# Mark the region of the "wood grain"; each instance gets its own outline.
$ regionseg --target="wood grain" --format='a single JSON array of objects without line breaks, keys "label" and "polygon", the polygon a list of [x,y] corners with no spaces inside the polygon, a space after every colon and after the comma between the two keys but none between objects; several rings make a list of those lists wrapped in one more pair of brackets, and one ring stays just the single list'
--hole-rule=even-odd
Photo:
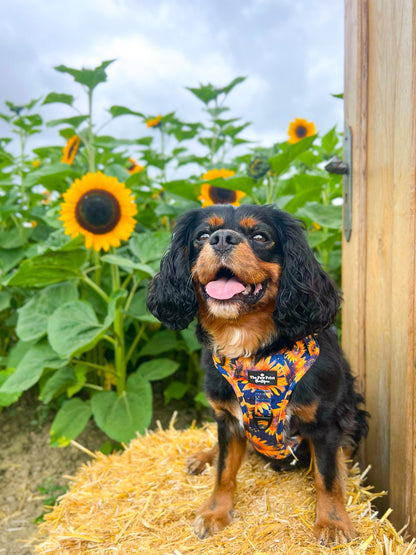
[{"label": "wood grain", "polygon": [[415,76],[416,72],[415,21],[416,6],[412,0],[360,0],[346,0],[345,37],[345,123],[353,129],[353,229],[351,241],[343,245],[343,282],[344,296],[343,345],[350,361],[364,387],[368,410],[371,414],[370,431],[366,445],[366,461],[372,465],[370,480],[379,489],[389,489],[389,497],[381,505],[393,507],[392,521],[400,528],[411,517],[411,531],[416,535],[415,389],[415,303],[416,195],[415,191],[416,163],[415,119],[416,113]]}]

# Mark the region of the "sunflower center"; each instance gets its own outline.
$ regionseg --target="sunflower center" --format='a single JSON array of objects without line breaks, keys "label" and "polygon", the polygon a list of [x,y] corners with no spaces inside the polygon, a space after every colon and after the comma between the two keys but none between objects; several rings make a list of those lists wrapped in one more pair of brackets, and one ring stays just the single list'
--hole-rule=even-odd
[{"label": "sunflower center", "polygon": [[212,200],[215,204],[224,204],[231,203],[236,201],[236,191],[218,187],[210,186],[210,190],[209,195]]},{"label": "sunflower center", "polygon": [[307,129],[305,126],[301,125],[297,126],[297,127],[295,132],[297,137],[301,138],[305,137],[306,133],[307,133]]},{"label": "sunflower center", "polygon": [[76,205],[75,214],[76,219],[79,225],[84,229],[98,235],[107,233],[113,230],[117,225],[120,220],[121,212],[119,203],[115,196],[109,192],[101,189],[91,189],[81,196]]}]

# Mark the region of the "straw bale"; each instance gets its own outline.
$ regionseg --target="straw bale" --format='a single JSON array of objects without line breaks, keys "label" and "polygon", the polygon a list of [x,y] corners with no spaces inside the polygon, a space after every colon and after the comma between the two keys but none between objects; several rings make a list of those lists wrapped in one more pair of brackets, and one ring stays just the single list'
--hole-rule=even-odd
[{"label": "straw bale", "polygon": [[185,555],[189,554],[264,555],[279,553],[295,555],[336,553],[341,554],[385,554],[410,555],[416,553],[415,542],[406,543],[388,520],[389,511],[379,519],[372,506],[372,501],[381,494],[373,493],[371,487],[361,485],[364,478],[357,465],[351,467],[347,487],[347,509],[359,533],[359,538],[347,545],[329,548],[318,546],[313,534],[315,495],[312,473],[304,469],[285,472],[274,472],[254,453],[248,454],[240,469],[235,500],[235,516],[231,525],[214,536],[200,541],[194,534],[192,528],[195,512],[208,497],[212,488],[215,472],[210,466],[201,476],[187,475],[185,462],[188,455],[215,444],[215,427],[211,424],[199,429],[195,427],[181,431],[175,430],[172,424],[168,430],[160,430],[135,439],[124,452],[105,456],[97,452],[89,464],[83,466],[72,480],[71,487],[41,526],[40,533],[43,540],[35,549],[38,554],[118,554]]}]

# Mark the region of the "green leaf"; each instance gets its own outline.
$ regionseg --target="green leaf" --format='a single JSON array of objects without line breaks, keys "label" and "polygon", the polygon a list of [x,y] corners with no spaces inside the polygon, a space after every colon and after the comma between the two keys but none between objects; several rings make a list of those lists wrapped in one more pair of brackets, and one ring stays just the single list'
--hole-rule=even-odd
[{"label": "green leaf", "polygon": [[164,391],[165,403],[168,403],[172,398],[177,400],[182,398],[187,392],[189,387],[187,384],[177,381],[173,381]]},{"label": "green leaf", "polygon": [[101,65],[93,69],[89,69],[83,68],[80,70],[72,68],[62,65],[55,67],[57,71],[70,74],[74,79],[77,82],[88,87],[92,91],[98,84],[107,81],[107,75],[105,71],[108,66],[115,61],[114,59],[102,62]]},{"label": "green leaf", "polygon": [[314,200],[319,200],[322,190],[320,186],[317,187],[307,188],[293,196],[293,198],[286,203],[283,207],[285,210],[293,214],[302,206],[309,201]]},{"label": "green leaf", "polygon": [[181,335],[184,340],[188,353],[192,353],[200,349],[201,347],[196,337],[196,322],[192,322],[186,329],[181,331]]},{"label": "green leaf", "polygon": [[16,230],[10,230],[0,231],[0,244],[2,249],[9,250],[15,249],[20,247],[26,244],[32,230],[24,229],[19,232]]},{"label": "green leaf", "polygon": [[33,115],[26,115],[18,118],[13,121],[13,125],[14,125],[28,132],[33,131],[34,127],[38,127],[42,125],[43,121],[40,115],[35,114]]},{"label": "green leaf", "polygon": [[75,283],[64,283],[53,285],[46,288],[34,295],[25,305],[18,309],[18,321],[16,331],[19,338],[24,341],[29,341],[40,338],[47,333],[47,325],[49,316],[60,306],[68,302],[74,301],[78,299],[78,292]]},{"label": "green leaf", "polygon": [[108,304],[108,311],[105,319],[103,323],[103,326],[108,329],[108,328],[114,321],[116,313],[116,309],[120,306],[122,302],[127,296],[127,291],[124,289],[119,289],[111,293]]},{"label": "green leaf", "polygon": [[294,144],[284,143],[281,145],[284,151],[268,159],[272,169],[276,177],[287,171],[290,165],[300,154],[309,149],[312,145],[317,135],[314,135],[303,139],[297,143]]},{"label": "green leaf", "polygon": [[48,164],[26,175],[24,179],[23,186],[26,188],[31,188],[36,184],[40,183],[46,187],[50,185],[52,189],[56,183],[68,176],[76,175],[69,165],[64,163],[56,163],[54,164]]},{"label": "green leaf", "polygon": [[136,372],[129,377],[127,383],[126,390],[119,397],[115,392],[109,391],[100,392],[94,395],[91,401],[93,415],[97,425],[100,428],[111,438],[119,442],[127,443],[136,436],[137,432],[144,433],[150,424],[152,413],[152,392],[150,383]]},{"label": "green leaf", "polygon": [[236,77],[236,78],[232,80],[230,84],[222,88],[221,91],[227,94],[236,86],[241,83],[247,78],[245,77],[243,77],[239,76],[241,77]]},{"label": "green leaf", "polygon": [[[193,183],[187,180],[173,180],[175,181],[170,181],[163,184],[164,189],[175,194],[184,198],[192,200],[196,200],[200,192],[201,187],[201,183]],[[183,163],[194,162],[196,161],[193,159]]]},{"label": "green leaf", "polygon": [[89,402],[85,402],[78,398],[74,398],[66,402],[57,413],[50,429],[50,445],[54,447],[62,447],[66,446],[83,431],[87,424],[91,415],[91,408]]},{"label": "green leaf", "polygon": [[151,261],[158,260],[162,257],[168,246],[170,241],[171,236],[170,232],[159,231],[155,232],[149,232],[137,234],[137,233],[132,236],[129,242],[129,248],[134,255],[139,259],[141,263],[145,264]]},{"label": "green leaf", "polygon": [[138,369],[139,373],[146,379],[150,381],[159,380],[164,378],[172,374],[176,371],[180,364],[167,358],[160,358],[148,361],[141,364]]},{"label": "green leaf", "polygon": [[5,274],[17,266],[25,257],[25,249],[21,248],[5,250],[0,249],[0,267]]},{"label": "green leaf", "polygon": [[59,369],[55,372],[52,375],[47,381],[43,387],[40,394],[39,399],[45,403],[45,404],[49,403],[52,399],[65,392],[67,388],[76,383],[76,381],[73,369],[70,367],[64,367]]},{"label": "green leaf", "polygon": [[244,124],[240,126],[236,126],[230,125],[222,129],[221,133],[224,135],[234,138],[243,130],[251,124],[247,123]]},{"label": "green leaf", "polygon": [[78,116],[73,116],[73,117],[57,119],[48,121],[46,124],[47,127],[54,127],[62,124],[69,125],[75,128],[79,127],[82,123],[88,120],[89,116],[87,115],[82,115]]},{"label": "green leaf", "polygon": [[27,343],[19,340],[9,351],[6,363],[6,367],[7,366],[11,368],[16,368],[27,352],[35,345],[36,341],[27,342]]},{"label": "green leaf", "polygon": [[[94,145],[96,146],[103,147],[109,149],[114,149],[120,146],[143,145],[149,146],[153,142],[153,137],[149,136],[136,139],[117,139],[113,137],[109,136],[99,136],[94,139]],[[125,182],[126,186],[131,187],[131,180],[133,176],[138,174],[132,174]]]},{"label": "green leaf", "polygon": [[338,230],[342,228],[342,207],[333,205],[325,205],[315,202],[309,202],[302,207],[296,212],[296,216],[300,218],[307,218],[313,222],[317,222],[321,227],[325,227]]},{"label": "green leaf", "polygon": [[10,307],[11,296],[9,292],[5,291],[1,291],[0,294],[0,311],[6,310],[6,309]]},{"label": "green leaf", "polygon": [[87,253],[85,249],[74,249],[72,250],[65,250],[50,251],[27,260],[23,261],[18,270],[7,282],[8,286],[31,287],[42,287],[67,280],[76,279],[81,276],[80,269],[86,259]]},{"label": "green leaf", "polygon": [[148,265],[135,262],[129,258],[124,257],[120,255],[111,255],[101,255],[101,260],[108,263],[121,267],[126,270],[139,270],[139,273],[143,274],[142,278],[151,277],[155,274],[153,269]]},{"label": "green leaf", "polygon": [[28,389],[38,381],[44,369],[49,368],[59,368],[68,364],[68,359],[62,360],[51,347],[45,339],[44,341],[32,347],[27,351],[11,376],[6,381],[0,389],[3,392],[9,392],[24,391]]},{"label": "green leaf", "polygon": [[157,323],[159,322],[154,316],[147,311],[146,304],[146,290],[143,288],[136,292],[128,309],[127,314],[133,317],[142,322]]},{"label": "green leaf", "polygon": [[106,332],[111,323],[106,323],[107,325],[100,324],[92,307],[87,302],[81,301],[75,301],[66,304],[58,308],[48,320],[48,337],[51,344],[57,353],[63,357],[73,357],[94,347]]},{"label": "green leaf", "polygon": [[169,330],[165,330],[155,334],[149,341],[142,349],[139,354],[140,357],[150,355],[156,355],[177,348],[179,342],[176,335],[173,331]]},{"label": "green leaf", "polygon": [[80,391],[86,382],[89,369],[87,365],[81,363],[74,366],[75,384],[71,385],[67,388],[67,394],[70,399],[74,395]]},{"label": "green leaf", "polygon": [[42,103],[42,105],[53,103],[61,103],[66,104],[72,106],[74,100],[73,96],[68,94],[51,92],[45,98]]},{"label": "green leaf", "polygon": [[137,116],[142,118],[146,117],[140,112],[134,111],[126,107],[117,105],[114,105],[110,107],[109,111],[113,117],[114,118],[124,115],[130,115]]},{"label": "green leaf", "polygon": [[202,391],[200,391],[196,396],[195,394],[194,400],[196,403],[200,403],[202,405],[206,407],[210,407],[211,406],[206,397],[205,393]]},{"label": "green leaf", "polygon": [[220,89],[215,88],[212,84],[204,85],[200,84],[199,88],[194,88],[186,87],[189,91],[193,93],[197,98],[207,105],[211,101],[217,98],[223,91]]},{"label": "green leaf", "polygon": [[[18,400],[22,392],[18,391],[19,392],[6,393],[0,392],[0,407],[5,407],[9,406]],[[9,368],[0,372],[0,389],[6,380],[10,377],[14,370],[13,368]]]},{"label": "green leaf", "polygon": [[332,154],[334,150],[338,143],[339,138],[336,129],[335,125],[331,130],[322,137],[321,142],[322,147],[325,151],[328,154]]}]

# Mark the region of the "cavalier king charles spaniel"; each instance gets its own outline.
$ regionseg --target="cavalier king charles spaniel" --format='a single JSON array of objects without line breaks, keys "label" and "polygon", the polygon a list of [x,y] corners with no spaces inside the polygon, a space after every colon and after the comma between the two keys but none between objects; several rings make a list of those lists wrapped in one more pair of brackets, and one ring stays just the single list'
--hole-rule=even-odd
[{"label": "cavalier king charles spaniel", "polygon": [[237,209],[229,205],[216,205],[210,207],[191,210],[180,218],[173,232],[171,245],[161,262],[160,271],[150,282],[147,300],[147,309],[170,329],[183,330],[197,317],[197,335],[204,347],[202,360],[205,371],[205,392],[218,426],[218,445],[188,458],[188,472],[201,473],[206,464],[217,460],[215,487],[209,499],[198,512],[193,527],[200,539],[221,530],[231,522],[237,473],[244,456],[247,441],[278,470],[313,463],[317,496],[315,534],[321,544],[344,543],[357,536],[344,504],[345,456],[351,456],[368,429],[362,396],[354,390],[354,378],[340,348],[336,332],[332,326],[340,304],[340,295],[335,285],[316,260],[306,240],[301,223],[290,215],[271,206],[240,205]]}]

